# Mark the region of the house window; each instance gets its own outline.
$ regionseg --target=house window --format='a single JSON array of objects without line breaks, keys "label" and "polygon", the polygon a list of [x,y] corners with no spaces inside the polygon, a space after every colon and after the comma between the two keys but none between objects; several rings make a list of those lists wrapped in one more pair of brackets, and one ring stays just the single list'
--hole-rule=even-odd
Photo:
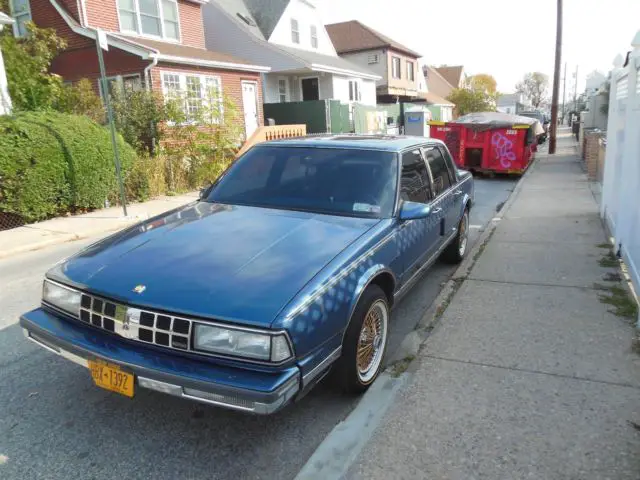
[{"label": "house window", "polygon": [[[138,90],[142,88],[141,76],[138,74],[133,74],[129,75],[123,75],[107,77],[108,92],[111,96],[117,88],[121,92],[125,90]],[[104,99],[104,95],[102,83],[99,79],[98,84],[100,97]]]},{"label": "house window", "polygon": [[282,78],[278,80],[278,86],[279,102],[282,103],[286,103],[287,101],[287,93],[288,87],[286,78]]},{"label": "house window", "polygon": [[311,47],[317,49],[318,47],[318,43],[317,28],[314,24],[310,27],[311,33]]},{"label": "house window", "polygon": [[368,64],[375,64],[379,63],[379,54],[370,54],[368,57]]},{"label": "house window", "polygon": [[395,57],[392,57],[392,77],[395,78],[400,79],[401,77],[401,59],[398,57],[393,56]]},{"label": "house window", "polygon": [[413,81],[415,80],[414,67],[414,63],[409,61],[407,61],[407,77],[409,81]]},{"label": "house window", "polygon": [[222,87],[220,78],[215,76],[210,76],[175,73],[168,73],[164,72],[162,76],[163,93],[167,100],[176,100],[182,109],[186,118],[187,122],[196,122],[200,120],[203,114],[203,109],[208,110],[204,113],[211,115],[210,123],[218,123],[223,111],[223,106]]},{"label": "house window", "polygon": [[357,101],[355,102],[361,101],[361,91],[360,84],[358,80],[349,80],[349,100],[352,101]]},{"label": "house window", "polygon": [[292,42],[296,44],[300,44],[300,39],[299,24],[297,20],[295,19],[291,19],[291,28]]},{"label": "house window", "polygon": [[180,36],[177,0],[118,0],[118,11],[120,22],[120,30],[124,32],[131,32],[142,35],[163,38],[171,40],[178,40]]},{"label": "house window", "polygon": [[10,8],[12,16],[16,23],[13,25],[14,35],[17,37],[21,37],[27,34],[26,23],[32,20],[29,2],[29,0],[10,0]]}]

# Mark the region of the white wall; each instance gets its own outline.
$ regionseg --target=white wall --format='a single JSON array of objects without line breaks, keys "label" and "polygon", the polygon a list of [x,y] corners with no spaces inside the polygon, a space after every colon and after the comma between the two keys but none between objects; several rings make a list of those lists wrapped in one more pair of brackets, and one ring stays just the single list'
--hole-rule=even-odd
[{"label": "white wall", "polygon": [[360,83],[361,99],[359,103],[374,106],[377,104],[376,87],[375,81],[371,80],[367,80],[337,75],[333,75],[333,99],[339,100],[344,103],[350,102],[349,93],[349,80],[356,80]]},{"label": "white wall", "polygon": [[204,27],[206,49],[213,51],[229,54],[257,65],[269,66],[273,71],[290,70],[300,67],[300,61],[259,39],[242,26],[236,18],[231,18],[224,9],[212,1],[202,6],[202,11]]},{"label": "white wall", "polygon": [[[268,41],[275,44],[283,45],[316,52],[327,55],[336,56],[336,51],[324,27],[324,23],[317,9],[309,2],[302,0],[291,0],[271,35]],[[293,43],[291,32],[291,18],[298,20],[298,27],[300,34],[300,44]],[[313,48],[311,44],[311,25],[315,25],[317,29],[318,43],[318,48]]]},{"label": "white wall", "polygon": [[503,113],[515,114],[516,112],[516,104],[512,104],[510,105],[497,106],[497,111]]},{"label": "white wall", "polygon": [[[343,58],[357,65],[361,66],[374,73],[382,77],[375,83],[378,85],[387,85],[388,79],[387,54],[381,49],[376,49],[339,55]],[[373,64],[369,64],[369,56],[378,54],[378,63]]]},{"label": "white wall", "polygon": [[614,69],[612,74],[607,131],[607,142],[602,192],[601,213],[615,239],[616,250],[620,245],[624,261],[628,266],[636,291],[640,293],[640,207],[640,155],[640,31],[637,32],[634,44],[634,49],[630,56],[628,67]]},{"label": "white wall", "polygon": [[375,106],[377,105],[377,101],[376,82],[373,80],[362,80],[362,96],[361,103],[368,105]]},{"label": "white wall", "polygon": [[[6,114],[10,113],[12,106],[8,91],[6,75],[2,53],[0,50],[0,115]],[[3,27],[0,23],[0,32]]]}]

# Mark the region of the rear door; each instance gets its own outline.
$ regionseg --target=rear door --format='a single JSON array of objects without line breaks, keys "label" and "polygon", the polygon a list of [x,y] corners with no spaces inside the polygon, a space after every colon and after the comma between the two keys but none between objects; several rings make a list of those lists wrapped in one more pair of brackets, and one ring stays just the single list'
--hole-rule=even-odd
[{"label": "rear door", "polygon": [[433,213],[439,215],[440,225],[440,234],[442,237],[442,241],[446,241],[456,231],[458,223],[458,215],[455,206],[456,198],[461,196],[456,194],[457,180],[456,172],[450,169],[441,149],[435,145],[424,147],[423,152],[430,170],[434,198],[433,203]]},{"label": "rear door", "polygon": [[462,187],[459,183],[460,179],[458,175],[458,170],[450,153],[446,147],[439,144],[438,148],[441,152],[444,158],[450,177],[452,180],[452,192],[454,209],[453,212],[454,230],[457,229],[461,216],[464,193]]}]

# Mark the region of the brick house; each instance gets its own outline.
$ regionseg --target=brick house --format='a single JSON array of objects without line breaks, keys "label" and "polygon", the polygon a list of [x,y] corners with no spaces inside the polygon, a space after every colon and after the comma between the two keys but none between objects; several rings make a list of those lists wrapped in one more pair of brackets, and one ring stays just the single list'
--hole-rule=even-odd
[{"label": "brick house", "polygon": [[72,82],[85,78],[92,80],[98,91],[99,67],[96,49],[97,28],[105,31],[109,49],[104,54],[106,72],[111,88],[115,85],[144,86],[165,95],[180,92],[185,98],[185,111],[188,115],[206,100],[211,89],[220,90],[234,101],[244,117],[245,132],[247,137],[259,126],[263,125],[262,102],[262,73],[268,72],[271,68],[253,64],[229,55],[206,49],[201,8],[210,0],[10,0],[11,13],[15,21],[14,32],[17,36],[25,34],[24,23],[31,20],[39,27],[54,28],[68,43],[67,49],[53,60],[51,71]]}]

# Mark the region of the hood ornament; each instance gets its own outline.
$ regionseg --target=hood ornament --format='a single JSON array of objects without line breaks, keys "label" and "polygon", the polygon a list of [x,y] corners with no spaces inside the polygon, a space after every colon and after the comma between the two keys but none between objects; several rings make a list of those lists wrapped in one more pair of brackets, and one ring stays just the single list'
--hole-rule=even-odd
[{"label": "hood ornament", "polygon": [[133,288],[133,292],[140,294],[141,294],[146,290],[146,286],[140,284]]}]

